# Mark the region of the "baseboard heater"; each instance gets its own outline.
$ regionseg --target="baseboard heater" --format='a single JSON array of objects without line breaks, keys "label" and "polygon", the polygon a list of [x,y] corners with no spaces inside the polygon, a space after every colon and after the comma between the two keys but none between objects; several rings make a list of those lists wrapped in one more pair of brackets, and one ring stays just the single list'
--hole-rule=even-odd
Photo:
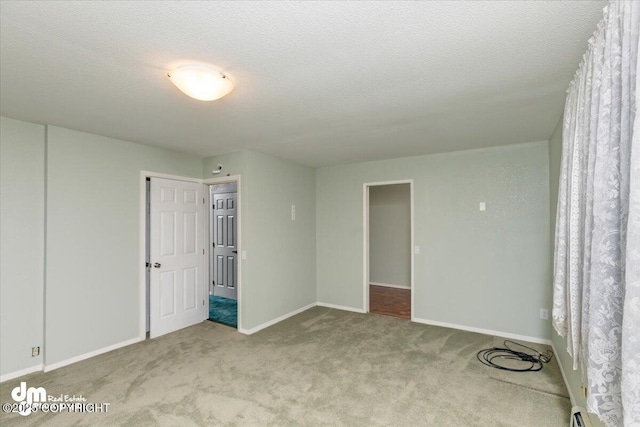
[{"label": "baseboard heater", "polygon": [[574,406],[571,411],[571,418],[569,427],[592,427],[589,417],[585,409],[577,406]]}]

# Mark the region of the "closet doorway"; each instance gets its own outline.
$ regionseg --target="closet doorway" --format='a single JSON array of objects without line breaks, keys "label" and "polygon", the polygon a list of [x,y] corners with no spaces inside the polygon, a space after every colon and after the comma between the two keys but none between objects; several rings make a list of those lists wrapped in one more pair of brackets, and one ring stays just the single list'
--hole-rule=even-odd
[{"label": "closet doorway", "polygon": [[238,204],[237,181],[210,185],[210,237],[211,241],[209,297],[209,320],[237,328],[238,321]]},{"label": "closet doorway", "polygon": [[408,319],[412,319],[413,305],[413,258],[412,181],[399,181],[395,182],[365,184],[364,192],[365,196],[365,293],[367,300],[365,304],[369,312]]}]

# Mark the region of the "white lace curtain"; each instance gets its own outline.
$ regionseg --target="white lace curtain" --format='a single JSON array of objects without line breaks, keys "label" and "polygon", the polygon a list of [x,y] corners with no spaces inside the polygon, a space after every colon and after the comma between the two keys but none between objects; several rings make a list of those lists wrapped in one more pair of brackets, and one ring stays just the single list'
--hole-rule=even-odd
[{"label": "white lace curtain", "polygon": [[587,391],[587,410],[598,415],[607,426],[640,426],[640,114],[636,117],[638,74],[638,46],[640,22],[640,1],[612,1],[604,11],[604,16],[592,38],[567,95],[563,127],[563,146],[555,241],[553,326],[559,334],[567,337],[567,349],[574,361],[574,369],[581,368]]}]

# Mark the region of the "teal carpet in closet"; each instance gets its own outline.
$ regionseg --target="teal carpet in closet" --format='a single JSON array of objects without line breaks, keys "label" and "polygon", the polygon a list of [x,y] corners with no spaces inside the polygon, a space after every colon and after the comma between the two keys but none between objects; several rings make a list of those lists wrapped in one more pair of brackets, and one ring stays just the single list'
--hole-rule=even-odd
[{"label": "teal carpet in closet", "polygon": [[209,320],[237,328],[237,302],[236,300],[210,295],[209,316]]}]

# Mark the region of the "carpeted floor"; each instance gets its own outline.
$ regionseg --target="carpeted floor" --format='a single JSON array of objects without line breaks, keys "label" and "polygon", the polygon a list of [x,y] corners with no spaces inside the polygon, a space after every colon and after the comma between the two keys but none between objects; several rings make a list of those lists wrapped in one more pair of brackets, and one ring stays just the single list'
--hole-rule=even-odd
[{"label": "carpeted floor", "polygon": [[209,308],[209,320],[237,328],[237,300],[211,295],[209,297],[210,301]]},{"label": "carpeted floor", "polygon": [[211,322],[206,322],[153,340],[149,340],[50,372],[33,374],[0,385],[1,402],[11,402],[10,392],[22,379],[29,386],[45,387],[48,395],[82,395],[91,403],[107,402],[111,403],[108,414],[34,414],[27,416],[0,414],[0,424],[4,426],[20,425],[49,426],[92,425],[179,426],[198,425],[261,426],[492,426],[567,426],[570,405],[555,359],[538,373],[512,373],[498,371],[482,365],[475,358],[476,351],[503,342],[490,336],[418,324],[402,319],[372,314],[361,314],[316,307],[250,336],[245,336],[230,328]]}]

